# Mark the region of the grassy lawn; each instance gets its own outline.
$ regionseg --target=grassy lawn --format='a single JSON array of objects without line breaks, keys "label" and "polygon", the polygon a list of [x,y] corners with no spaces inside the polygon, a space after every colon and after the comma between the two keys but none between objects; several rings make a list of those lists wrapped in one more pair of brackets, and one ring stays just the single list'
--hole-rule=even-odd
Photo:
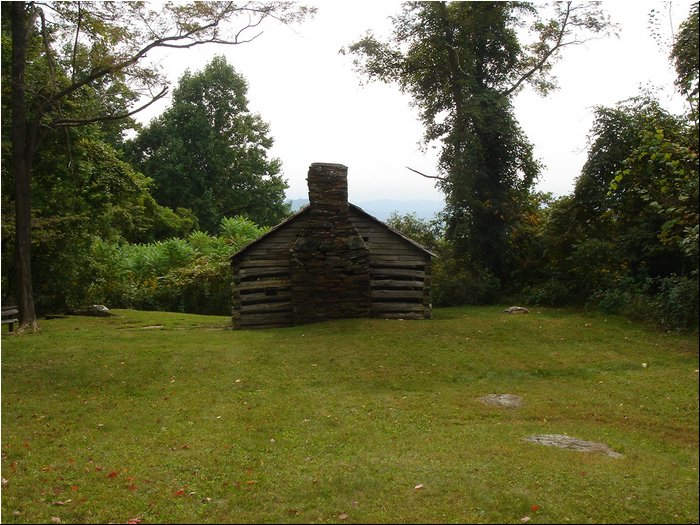
[{"label": "grassy lawn", "polygon": [[[348,320],[275,330],[230,331],[228,318],[120,310],[109,319],[73,317],[42,322],[40,333],[16,337],[2,332],[2,522],[7,523],[125,523],[129,520],[145,523],[327,523],[519,523],[527,516],[532,523],[698,523],[698,338],[660,333],[622,319],[548,309],[533,309],[529,315],[508,315],[495,307],[437,309],[433,321]],[[522,441],[532,434],[564,434],[609,445],[624,458],[548,447]],[[477,399],[492,392],[521,395],[525,404],[517,410],[485,405]]]}]

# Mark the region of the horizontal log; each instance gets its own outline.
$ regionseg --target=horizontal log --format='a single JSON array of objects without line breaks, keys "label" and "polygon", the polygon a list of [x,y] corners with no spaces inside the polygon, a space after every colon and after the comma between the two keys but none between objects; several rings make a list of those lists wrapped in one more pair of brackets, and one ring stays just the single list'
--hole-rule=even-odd
[{"label": "horizontal log", "polygon": [[268,301],[272,302],[285,300],[292,298],[291,290],[279,290],[276,295],[269,295],[264,292],[258,293],[251,293],[241,294],[240,299],[241,304],[249,304],[253,302],[264,302]]},{"label": "horizontal log", "polygon": [[372,267],[370,270],[370,274],[373,279],[377,279],[381,276],[394,277],[414,277],[418,279],[425,279],[425,271],[421,270],[415,270],[399,268],[390,268]]},{"label": "horizontal log", "polygon": [[385,299],[407,299],[409,298],[422,299],[424,294],[422,290],[417,291],[399,290],[371,290],[371,296],[372,300]]},{"label": "horizontal log", "polygon": [[382,279],[373,279],[369,281],[372,288],[423,288],[423,281],[413,280],[404,280]]},{"label": "horizontal log", "polygon": [[273,279],[264,279],[249,281],[243,281],[236,285],[236,288],[243,293],[244,293],[250,290],[272,288],[288,288],[290,285],[290,279]]},{"label": "horizontal log", "polygon": [[289,300],[284,302],[261,303],[248,305],[241,305],[240,312],[241,316],[257,313],[276,312],[292,312],[292,304]]},{"label": "horizontal log", "polygon": [[248,268],[242,269],[236,274],[240,279],[244,280],[260,276],[275,275],[281,275],[288,274],[290,270],[288,265],[284,266],[270,267],[264,267]]},{"label": "horizontal log", "polygon": [[422,313],[408,313],[404,312],[398,313],[388,312],[390,313],[380,313],[372,317],[377,317],[387,319],[404,319],[421,320],[427,317]]},{"label": "horizontal log", "polygon": [[392,263],[397,262],[403,262],[407,266],[418,264],[424,265],[427,263],[426,258],[415,256],[405,256],[401,254],[376,254],[370,251],[370,258],[371,264],[379,264],[385,261]]},{"label": "horizontal log", "polygon": [[278,257],[276,258],[268,257],[264,259],[262,258],[247,258],[241,261],[239,265],[241,269],[247,268],[270,267],[278,267],[283,266],[289,262],[289,256],[287,255],[284,257]]},{"label": "horizontal log", "polygon": [[372,303],[370,307],[371,312],[410,312],[421,313],[425,311],[426,307],[421,303]]},{"label": "horizontal log", "polygon": [[378,268],[403,268],[409,270],[423,270],[426,266],[426,261],[424,260],[418,262],[397,260],[374,259],[370,253],[370,264],[371,270]]}]

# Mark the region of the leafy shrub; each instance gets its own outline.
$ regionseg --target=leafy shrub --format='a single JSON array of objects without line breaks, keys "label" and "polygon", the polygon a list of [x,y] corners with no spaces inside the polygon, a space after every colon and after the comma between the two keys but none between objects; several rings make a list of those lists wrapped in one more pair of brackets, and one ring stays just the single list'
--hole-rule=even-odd
[{"label": "leafy shrub", "polygon": [[470,268],[467,264],[461,264],[453,258],[445,259],[434,260],[431,285],[431,300],[435,306],[452,306],[470,304],[475,305],[493,303],[498,297],[501,282],[488,271]]},{"label": "leafy shrub", "polygon": [[562,306],[568,304],[571,300],[571,291],[564,283],[557,279],[551,279],[543,283],[526,287],[522,294],[525,302],[529,304],[545,306]]},{"label": "leafy shrub", "polygon": [[192,232],[184,239],[173,238],[168,240],[143,244],[127,244],[119,245],[98,239],[92,243],[90,255],[82,272],[81,279],[84,285],[81,289],[81,303],[100,303],[115,307],[123,307],[149,310],[182,311],[190,313],[229,315],[230,311],[231,277],[229,257],[241,247],[263,234],[267,229],[259,227],[245,217],[224,218],[221,223],[221,235],[215,236],[199,231]]},{"label": "leafy shrub", "polygon": [[659,280],[659,292],[655,298],[655,302],[659,316],[659,321],[666,329],[698,329],[698,299],[699,299],[697,278],[678,276],[673,275]]}]

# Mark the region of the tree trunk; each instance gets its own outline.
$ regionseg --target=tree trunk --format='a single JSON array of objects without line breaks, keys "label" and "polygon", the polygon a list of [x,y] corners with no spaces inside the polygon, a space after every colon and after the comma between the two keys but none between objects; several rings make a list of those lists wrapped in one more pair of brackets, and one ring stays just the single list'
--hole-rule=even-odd
[{"label": "tree trunk", "polygon": [[32,161],[35,138],[28,135],[24,80],[29,28],[25,2],[12,2],[10,6],[12,27],[12,83],[11,88],[12,126],[11,130],[12,146],[12,171],[15,183],[16,226],[15,239],[15,265],[17,288],[17,304],[19,312],[19,332],[38,329],[33,298],[31,270],[31,219],[30,186]]}]

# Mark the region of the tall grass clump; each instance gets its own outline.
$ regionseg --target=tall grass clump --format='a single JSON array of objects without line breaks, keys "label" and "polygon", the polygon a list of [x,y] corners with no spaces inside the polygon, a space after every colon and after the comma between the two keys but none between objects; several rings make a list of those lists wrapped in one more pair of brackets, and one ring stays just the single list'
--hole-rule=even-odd
[{"label": "tall grass clump", "polygon": [[175,238],[143,244],[117,244],[98,239],[92,243],[90,261],[82,275],[82,282],[87,302],[107,304],[111,307],[226,315],[230,312],[230,274],[229,257],[238,250],[267,231],[242,215],[221,220],[219,235],[215,236],[199,231],[192,232],[184,239]]}]

